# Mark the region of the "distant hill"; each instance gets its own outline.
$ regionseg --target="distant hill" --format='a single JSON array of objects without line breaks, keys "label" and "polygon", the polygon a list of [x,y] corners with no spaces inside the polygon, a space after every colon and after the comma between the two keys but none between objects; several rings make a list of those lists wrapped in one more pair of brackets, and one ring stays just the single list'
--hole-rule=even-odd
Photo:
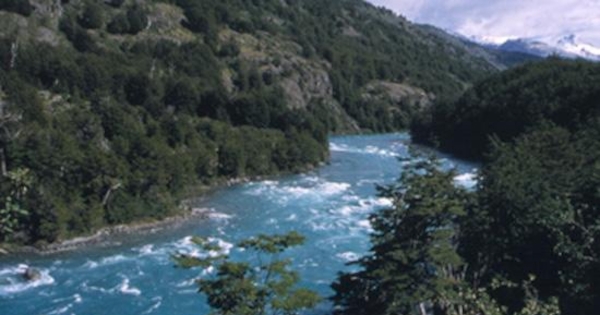
[{"label": "distant hill", "polygon": [[229,178],[300,171],[328,158],[327,137],[329,132],[390,131],[406,128],[414,115],[437,99],[450,99],[498,69],[499,59],[494,63],[439,33],[433,33],[398,16],[360,0],[323,1],[239,0],[62,0],[4,0],[0,4],[0,160],[2,167],[1,199],[30,212],[11,223],[18,232],[12,240],[27,243],[53,241],[91,232],[102,226],[163,217],[179,212],[178,200],[198,192],[190,187],[215,184]]}]

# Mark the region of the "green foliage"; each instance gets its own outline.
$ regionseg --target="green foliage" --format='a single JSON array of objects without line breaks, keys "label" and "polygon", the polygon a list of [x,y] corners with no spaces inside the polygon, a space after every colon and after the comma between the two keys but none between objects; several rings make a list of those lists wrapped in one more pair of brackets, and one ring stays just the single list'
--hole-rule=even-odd
[{"label": "green foliage", "polygon": [[[443,98],[455,96],[463,91],[463,82],[474,82],[493,70],[481,60],[473,59],[467,63],[462,57],[467,53],[459,49],[451,51],[447,42],[409,25],[407,21],[384,10],[376,10],[356,1],[303,1],[294,12],[286,12],[286,19],[294,21],[285,32],[291,33],[302,47],[305,57],[313,54],[327,60],[332,66],[330,72],[334,95],[350,115],[366,128],[376,131],[392,131],[399,126],[382,120],[391,106],[377,106],[377,104],[361,104],[360,89],[373,80],[382,80],[407,83],[418,86]],[[355,36],[347,35],[348,32],[356,32]],[[301,14],[305,10],[310,14]]]},{"label": "green foliage", "polygon": [[0,210],[0,241],[5,241],[10,239],[18,229],[23,219],[29,217],[29,211],[21,208],[21,204],[29,189],[33,186],[34,180],[28,169],[16,169],[4,174],[2,174],[3,180],[9,186],[5,187],[1,187],[6,193],[2,207]]},{"label": "green foliage", "polygon": [[0,10],[3,10],[20,14],[25,16],[29,16],[34,11],[34,7],[30,4],[29,0],[4,0],[0,2]]},{"label": "green foliage", "polygon": [[67,15],[61,19],[59,27],[76,49],[81,52],[90,52],[95,50],[96,44],[86,29],[83,28],[76,23],[74,18],[68,15]]},{"label": "green foliage", "polygon": [[[425,113],[413,129],[418,140],[436,142],[443,148],[472,157],[487,156],[487,161],[481,173],[481,180],[477,196],[479,206],[469,209],[469,219],[461,223],[462,234],[459,251],[472,270],[471,281],[478,283],[491,283],[494,276],[501,275],[511,283],[522,283],[532,276],[530,283],[540,300],[550,301],[555,296],[563,314],[587,314],[599,308],[597,270],[599,261],[597,240],[600,227],[598,219],[598,162],[600,158],[600,143],[598,102],[600,67],[596,64],[584,61],[568,61],[551,58],[545,61],[513,69],[480,82],[456,101],[437,105],[432,112]],[[489,294],[514,314],[525,305],[524,314],[543,311],[532,311],[535,305],[523,300],[531,293],[517,285],[489,290]]]},{"label": "green foliage", "polygon": [[[578,278],[575,285],[566,283],[554,284],[547,281],[547,276],[556,274],[556,265],[546,256],[540,255],[540,247],[552,248],[531,234],[538,230],[539,220],[526,227],[512,218],[534,210],[521,209],[521,213],[496,215],[492,213],[491,206],[502,207],[513,200],[503,200],[492,203],[487,196],[491,190],[502,194],[501,188],[469,192],[455,186],[453,172],[442,172],[434,160],[420,159],[415,162],[413,157],[396,185],[380,188],[380,195],[392,199],[393,207],[371,215],[370,219],[373,228],[371,253],[353,263],[361,268],[357,271],[341,274],[332,286],[336,293],[332,298],[337,307],[336,314],[407,314],[466,315],[585,314],[582,310],[595,304],[592,299],[587,299],[587,306],[572,304],[566,294],[585,282]],[[497,180],[509,186],[515,183],[496,174],[485,172],[484,183]],[[515,251],[509,250],[505,244],[519,244]],[[560,272],[571,273],[570,266],[561,266]],[[517,231],[514,236],[502,233],[502,229]],[[552,222],[555,216],[539,214]],[[522,186],[513,190],[523,190]]]},{"label": "green foliage", "polygon": [[125,14],[117,14],[111,21],[107,26],[107,30],[109,33],[116,34],[124,34],[129,32],[130,28],[129,20]]},{"label": "green foliage", "polygon": [[110,1],[106,1],[106,3],[112,6],[117,8],[122,6],[122,4],[126,1],[124,0],[108,0]]},{"label": "green foliage", "polygon": [[421,310],[432,308],[446,310],[461,302],[458,292],[462,285],[460,275],[463,269],[463,261],[456,251],[457,239],[456,223],[465,215],[465,206],[469,202],[470,194],[462,189],[455,187],[453,182],[454,172],[441,172],[435,161],[425,160],[408,166],[404,170],[400,179],[396,185],[380,188],[380,196],[391,199],[395,207],[382,210],[370,217],[373,229],[371,254],[355,262],[362,270],[355,272],[341,274],[337,282],[332,285],[337,294],[332,298],[336,304],[341,307],[337,314],[423,314]]},{"label": "green foliage", "polygon": [[204,251],[209,253],[204,257],[196,257],[183,254],[175,255],[174,259],[179,267],[188,268],[200,267],[205,268],[216,264],[216,273],[208,278],[198,279],[199,291],[207,296],[208,303],[214,309],[214,314],[233,315],[253,315],[276,314],[293,315],[304,309],[312,308],[319,302],[320,298],[315,292],[301,288],[296,288],[299,278],[296,272],[290,269],[291,261],[277,258],[279,254],[292,247],[300,245],[304,242],[304,237],[294,231],[283,235],[262,235],[239,242],[239,247],[256,253],[256,263],[242,262],[235,262],[223,253],[220,247],[206,239],[196,237],[192,240]]},{"label": "green foliage", "polygon": [[[474,268],[488,271],[480,277],[484,277],[497,273],[507,274],[508,280],[519,283],[532,274],[536,278],[532,283],[539,291],[540,297],[558,296],[562,311],[568,314],[587,314],[598,307],[598,292],[592,289],[598,285],[595,276],[600,260],[596,251],[598,232],[600,228],[598,218],[598,162],[600,158],[600,144],[598,140],[598,123],[574,134],[554,125],[545,125],[518,138],[513,145],[495,143],[491,161],[482,171],[482,180],[479,195],[481,209],[471,214],[472,220],[464,226],[464,239],[465,253]],[[497,294],[511,305],[516,305],[510,297],[515,291],[505,290]],[[486,234],[485,238],[480,237],[482,232]]]},{"label": "green foliage", "polygon": [[236,57],[239,55],[240,51],[240,47],[236,44],[233,42],[230,42],[223,44],[218,54],[222,57]]},{"label": "green foliage", "polygon": [[563,60],[552,58],[545,61],[526,65],[496,75],[477,84],[456,101],[447,102],[443,101],[432,107],[432,112],[424,114],[423,118],[411,128],[415,139],[419,141],[440,143],[441,148],[470,157],[481,157],[490,147],[489,137],[494,136],[503,141],[510,141],[528,129],[545,120],[551,121],[570,130],[577,130],[590,119],[594,119],[600,115],[598,104],[600,75],[600,66],[592,62]]},{"label": "green foliage", "polygon": [[[267,32],[272,36],[290,39],[298,44],[300,55],[305,58],[326,60],[331,66],[329,72],[333,86],[334,96],[349,114],[359,122],[361,126],[374,131],[390,131],[407,127],[412,114],[403,108],[404,118],[393,114],[394,108],[388,104],[364,104],[360,96],[360,89],[373,80],[383,80],[408,83],[444,98],[458,95],[470,83],[495,70],[485,61],[469,56],[467,51],[457,47],[449,48],[449,43],[442,37],[411,25],[405,20],[386,10],[378,9],[359,1],[319,1],[313,0],[287,3],[271,0],[257,2],[232,0],[227,2],[182,0],[172,1],[163,0],[179,5],[184,10],[186,17],[184,25],[193,31],[204,35],[205,43],[224,57],[238,56],[237,47],[226,43],[217,50],[216,40],[218,31],[224,28],[260,36],[260,31]],[[241,72],[238,86],[244,90],[249,84]],[[290,23],[277,23],[278,19]]]},{"label": "green foliage", "polygon": [[88,1],[85,5],[82,13],[77,22],[83,27],[87,29],[97,29],[102,26],[104,22],[104,18],[103,13],[104,11],[100,3],[96,1]]},{"label": "green foliage", "polygon": [[293,231],[285,235],[274,235],[270,236],[262,234],[250,239],[245,240],[239,243],[239,246],[243,248],[248,249],[254,250],[258,252],[263,252],[269,254],[275,254],[280,253],[287,249],[291,247],[302,245],[304,242],[305,238],[301,235],[294,231]]},{"label": "green foliage", "polygon": [[2,208],[0,208],[0,241],[8,239],[15,231],[19,223],[20,218],[29,215],[28,211],[21,209],[19,205],[13,202],[13,201],[9,196],[5,200]]},{"label": "green foliage", "polygon": [[148,23],[148,19],[146,14],[142,8],[138,6],[133,6],[127,10],[126,14],[128,22],[129,27],[126,32],[134,35],[141,31],[146,27]]},{"label": "green foliage", "polygon": [[[68,49],[39,45],[21,47],[19,54],[19,67],[4,79],[1,85],[7,93],[7,108],[19,109],[14,116],[17,120],[3,122],[3,128],[20,137],[15,141],[0,139],[9,170],[26,167],[38,180],[18,204],[27,209],[33,209],[29,217],[21,219],[18,227],[28,235],[22,241],[33,243],[42,240],[50,241],[89,232],[108,224],[120,224],[148,218],[160,219],[175,212],[177,200],[193,185],[215,183],[226,177],[252,176],[297,171],[320,162],[326,157],[326,138],[321,136],[317,142],[312,134],[327,134],[323,126],[315,123],[292,122],[280,125],[278,118],[288,111],[272,91],[247,92],[265,105],[268,119],[264,122],[239,116],[239,128],[213,118],[228,120],[230,115],[227,111],[236,100],[229,100],[221,94],[218,77],[219,65],[211,51],[202,44],[187,44],[176,50],[166,43],[145,48],[142,44],[131,49],[132,56],[113,54],[78,53]],[[179,77],[153,77],[143,70],[151,67],[153,55],[169,60],[169,64],[187,72]],[[53,99],[41,99],[35,89],[42,89],[64,96]],[[288,135],[287,128],[294,128],[302,137]],[[290,153],[304,151],[310,153],[300,158]],[[309,114],[304,118],[315,121]],[[265,93],[265,99],[260,98],[260,93]],[[160,58],[157,67],[163,66]]]}]

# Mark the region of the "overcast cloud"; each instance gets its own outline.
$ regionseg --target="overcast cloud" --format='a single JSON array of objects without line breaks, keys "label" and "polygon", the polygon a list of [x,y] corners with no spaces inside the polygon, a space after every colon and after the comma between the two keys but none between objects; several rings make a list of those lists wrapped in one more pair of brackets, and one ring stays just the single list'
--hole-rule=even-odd
[{"label": "overcast cloud", "polygon": [[600,47],[600,0],[461,0],[367,0],[376,5],[387,7],[415,22],[430,24],[468,36],[497,41],[509,38],[528,38],[553,39],[572,33],[577,35],[581,40]]}]

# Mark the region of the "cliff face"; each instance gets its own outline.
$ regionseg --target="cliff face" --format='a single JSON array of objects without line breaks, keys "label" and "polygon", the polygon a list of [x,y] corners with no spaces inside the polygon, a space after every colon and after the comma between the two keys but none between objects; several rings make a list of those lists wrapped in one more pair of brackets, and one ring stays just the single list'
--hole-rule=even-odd
[{"label": "cliff face", "polygon": [[[239,52],[234,58],[226,58],[228,64],[241,63],[247,67],[254,69],[261,78],[268,84],[272,84],[281,90],[286,107],[292,110],[305,110],[312,105],[319,104],[325,107],[335,122],[332,132],[339,132],[346,133],[359,132],[360,128],[355,120],[349,116],[339,102],[334,98],[333,87],[329,72],[332,66],[326,60],[314,58],[307,58],[302,55],[302,47],[292,41],[279,38],[274,38],[268,33],[259,33],[255,35],[243,34],[228,29],[219,32],[219,43],[221,47],[234,45]],[[238,90],[234,83],[236,75],[235,69],[227,67],[223,72],[224,84],[230,96],[234,98]]]},{"label": "cliff face", "polygon": [[374,100],[372,101],[388,99],[393,105],[405,104],[417,109],[429,106],[432,104],[435,99],[435,95],[431,93],[428,93],[422,89],[405,84],[383,81],[374,81],[365,86],[363,95],[361,96],[366,100]]}]

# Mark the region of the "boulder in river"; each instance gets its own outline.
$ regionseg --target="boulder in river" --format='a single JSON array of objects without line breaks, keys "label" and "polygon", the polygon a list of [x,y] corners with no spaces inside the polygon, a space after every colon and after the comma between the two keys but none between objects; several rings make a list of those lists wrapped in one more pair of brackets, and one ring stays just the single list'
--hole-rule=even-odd
[{"label": "boulder in river", "polygon": [[27,281],[36,281],[40,279],[41,279],[41,272],[38,270],[34,268],[30,267],[28,267],[22,275]]}]

